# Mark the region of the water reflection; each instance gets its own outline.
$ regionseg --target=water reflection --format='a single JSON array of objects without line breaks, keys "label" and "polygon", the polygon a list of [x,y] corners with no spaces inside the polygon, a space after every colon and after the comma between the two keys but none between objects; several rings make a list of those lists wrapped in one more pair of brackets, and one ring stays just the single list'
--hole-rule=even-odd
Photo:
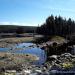
[{"label": "water reflection", "polygon": [[[45,51],[36,46],[35,44],[31,43],[19,43],[21,44],[16,44],[11,50],[8,48],[0,48],[0,52],[4,52],[2,51],[7,52],[9,52],[7,51],[12,52],[25,54],[32,54],[37,55],[40,59],[38,61],[34,62],[34,64],[39,65],[43,64],[46,60],[46,56]],[[18,48],[19,49],[20,47],[20,50],[15,50]]]},{"label": "water reflection", "polygon": [[46,56],[45,51],[41,49],[38,47],[36,47],[36,45],[32,43],[21,43],[23,44],[19,44],[15,47],[20,48],[21,48],[25,47],[25,51],[24,49],[22,50],[14,51],[17,53],[21,53],[28,54],[26,53],[30,54],[34,54],[38,56],[39,57],[41,58],[37,61],[33,63],[36,63],[34,64],[40,65],[46,61]]}]

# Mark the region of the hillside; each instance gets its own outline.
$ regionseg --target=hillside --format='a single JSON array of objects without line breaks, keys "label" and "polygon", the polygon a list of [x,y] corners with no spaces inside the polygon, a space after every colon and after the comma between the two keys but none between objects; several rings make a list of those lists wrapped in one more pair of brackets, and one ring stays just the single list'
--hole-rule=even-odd
[{"label": "hillside", "polygon": [[31,33],[35,30],[36,30],[37,27],[33,26],[24,26],[12,25],[0,25],[0,34],[1,32],[8,33],[12,33],[16,32],[16,31],[18,28],[23,30],[23,32],[30,32]]}]

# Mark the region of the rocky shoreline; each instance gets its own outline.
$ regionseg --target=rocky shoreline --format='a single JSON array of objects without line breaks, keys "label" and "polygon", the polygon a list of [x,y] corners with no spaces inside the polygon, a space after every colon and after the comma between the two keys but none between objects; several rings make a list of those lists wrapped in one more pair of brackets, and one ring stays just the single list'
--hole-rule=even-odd
[{"label": "rocky shoreline", "polygon": [[[9,70],[11,69],[6,69],[6,73],[10,73],[8,74],[12,73],[13,70],[14,70],[15,73],[15,75],[19,74],[24,75],[22,74],[27,75],[40,75],[38,74],[42,75],[46,75],[55,74],[57,73],[61,75],[60,72],[64,73],[62,72],[67,73],[69,74],[71,71],[74,72],[75,70],[75,55],[73,55],[69,53],[65,53],[63,54],[62,54],[58,56],[59,55],[54,55],[50,56],[50,61],[47,62],[40,66],[32,65],[29,63],[22,64],[19,68],[19,70],[15,70],[16,69]],[[10,72],[7,72],[8,71]],[[72,74],[73,74],[73,73],[72,73]]]}]

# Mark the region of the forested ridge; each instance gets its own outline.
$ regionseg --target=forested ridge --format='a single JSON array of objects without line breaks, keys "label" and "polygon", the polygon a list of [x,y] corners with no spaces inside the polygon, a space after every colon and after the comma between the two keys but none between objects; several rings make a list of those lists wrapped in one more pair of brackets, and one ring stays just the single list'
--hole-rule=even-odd
[{"label": "forested ridge", "polygon": [[1,32],[6,33],[14,33],[18,30],[21,32],[27,33],[25,32],[29,33],[33,33],[34,29],[35,31],[37,27],[33,26],[24,26],[12,25],[0,25],[0,33],[3,33]]}]

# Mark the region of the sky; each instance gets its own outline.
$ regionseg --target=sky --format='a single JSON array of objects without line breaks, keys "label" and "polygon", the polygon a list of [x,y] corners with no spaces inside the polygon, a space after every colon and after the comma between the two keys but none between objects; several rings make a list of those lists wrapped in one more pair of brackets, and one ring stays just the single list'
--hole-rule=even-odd
[{"label": "sky", "polygon": [[45,21],[49,15],[50,16],[52,14],[55,16],[59,16],[59,15],[63,17],[63,18],[67,18],[68,19],[69,17],[73,19],[74,21],[75,19],[75,0],[0,0],[0,24],[3,25],[23,25],[27,26],[25,25],[34,26],[38,26],[38,24],[40,25],[44,23],[45,23]]}]

